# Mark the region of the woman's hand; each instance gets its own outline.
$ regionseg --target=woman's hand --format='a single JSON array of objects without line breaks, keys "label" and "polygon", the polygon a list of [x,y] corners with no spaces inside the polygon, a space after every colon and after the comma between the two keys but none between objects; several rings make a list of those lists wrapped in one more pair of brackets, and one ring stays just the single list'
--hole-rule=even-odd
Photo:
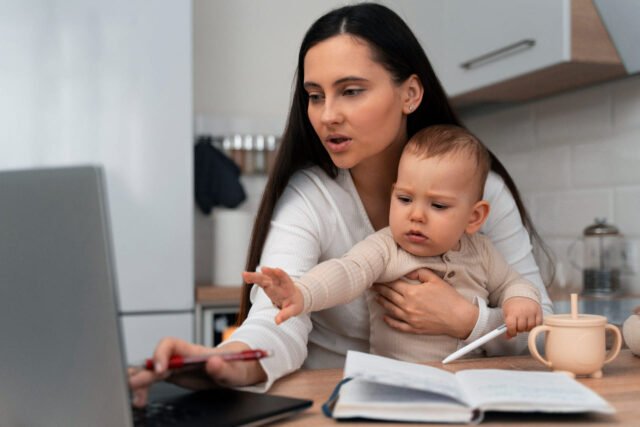
[{"label": "woman's hand", "polygon": [[385,322],[391,327],[403,332],[419,334],[439,335],[443,334],[462,339],[466,339],[472,331],[477,321],[479,312],[478,307],[466,300],[450,285],[427,268],[417,270],[407,275],[407,278],[421,282],[421,284],[411,284],[401,280],[384,284],[377,283],[373,285],[372,289],[379,294],[377,300],[387,313],[384,318]]},{"label": "woman's hand", "polygon": [[181,371],[169,372],[167,369],[169,358],[174,355],[189,356],[195,356],[220,352],[230,352],[242,351],[251,349],[245,343],[234,342],[215,348],[194,344],[175,338],[165,338],[160,341],[154,352],[153,358],[155,367],[154,371],[129,368],[129,385],[133,392],[133,406],[142,407],[146,404],[149,387],[156,381],[167,380],[178,385],[193,389],[209,388],[215,385],[239,386],[255,384],[266,380],[266,375],[258,361],[228,361],[215,357],[210,358],[206,363],[203,371]]}]

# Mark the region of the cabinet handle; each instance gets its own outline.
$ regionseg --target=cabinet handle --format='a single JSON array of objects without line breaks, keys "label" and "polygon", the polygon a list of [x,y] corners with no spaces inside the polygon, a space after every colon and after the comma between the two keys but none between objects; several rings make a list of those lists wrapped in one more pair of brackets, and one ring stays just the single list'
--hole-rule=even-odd
[{"label": "cabinet handle", "polygon": [[499,59],[503,57],[524,51],[533,47],[537,43],[532,39],[523,39],[523,40],[487,53],[460,64],[461,68],[469,70]]}]

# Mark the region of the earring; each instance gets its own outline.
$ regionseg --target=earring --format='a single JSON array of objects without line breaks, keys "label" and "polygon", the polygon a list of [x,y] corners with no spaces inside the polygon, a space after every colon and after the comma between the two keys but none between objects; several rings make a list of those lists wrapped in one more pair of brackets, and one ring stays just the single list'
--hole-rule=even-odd
[{"label": "earring", "polygon": [[410,113],[411,112],[412,112],[414,108],[413,104],[412,106],[411,104],[408,108]]}]

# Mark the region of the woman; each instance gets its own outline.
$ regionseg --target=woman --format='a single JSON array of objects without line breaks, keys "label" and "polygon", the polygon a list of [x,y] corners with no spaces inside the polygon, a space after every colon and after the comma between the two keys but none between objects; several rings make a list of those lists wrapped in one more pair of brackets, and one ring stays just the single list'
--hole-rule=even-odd
[{"label": "woman", "polygon": [[[434,124],[460,124],[421,46],[409,28],[395,13],[381,5],[365,3],[336,9],[317,20],[305,35],[300,51],[292,105],[274,169],[269,179],[254,227],[247,265],[247,271],[255,270],[259,264],[280,266],[294,278],[326,259],[340,256],[366,236],[387,225],[391,187],[394,180],[401,151],[408,138],[423,127]],[[254,385],[253,389],[266,390],[278,378],[301,367],[342,367],[347,349],[368,351],[368,314],[363,297],[343,306],[294,318],[277,327],[273,320],[277,310],[259,288],[245,284],[241,317],[244,324],[217,351],[232,351],[259,348],[273,349],[275,356],[253,362],[226,362],[213,357],[206,364],[207,375],[216,382],[236,386]],[[422,287],[401,282],[375,285],[390,326],[410,333],[445,334],[459,338],[461,347],[503,323],[501,310],[465,300],[444,281],[426,269],[416,273]],[[513,182],[498,160],[492,154],[492,171],[484,191],[493,209],[483,230],[511,265],[540,289],[544,313],[551,313],[551,305],[533,257],[527,228],[535,235]],[[147,387],[154,379],[165,377],[168,357],[173,354],[190,355],[211,353],[212,349],[175,339],[163,339],[155,351],[156,372],[139,372],[129,379],[135,392],[134,405],[144,404]],[[524,341],[496,339],[484,347],[487,354],[516,353],[527,347]]]}]

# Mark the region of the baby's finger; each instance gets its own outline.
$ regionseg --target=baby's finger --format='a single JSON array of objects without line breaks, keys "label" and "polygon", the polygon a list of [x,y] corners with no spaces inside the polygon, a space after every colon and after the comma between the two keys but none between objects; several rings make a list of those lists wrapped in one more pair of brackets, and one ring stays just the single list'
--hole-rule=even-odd
[{"label": "baby's finger", "polygon": [[273,268],[263,268],[263,273],[270,279],[271,283],[275,286],[279,286],[280,284],[280,279]]},{"label": "baby's finger", "polygon": [[243,272],[242,273],[242,277],[245,283],[253,283],[253,281],[257,273],[245,271]]},{"label": "baby's finger", "polygon": [[290,305],[280,310],[276,317],[276,324],[280,324],[292,317],[298,314],[299,314],[298,310],[294,305]]},{"label": "baby's finger", "polygon": [[509,318],[505,319],[505,323],[507,327],[507,335],[509,338],[513,337],[517,335],[517,325],[514,317],[507,317]]},{"label": "baby's finger", "polygon": [[279,268],[273,270],[276,277],[283,282],[286,282],[290,280],[290,278],[288,274],[286,272]]},{"label": "baby's finger", "polygon": [[542,324],[543,317],[541,312],[539,309],[536,315],[535,320],[536,326]]},{"label": "baby's finger", "polygon": [[525,316],[519,316],[519,318],[517,320],[517,331],[520,332],[524,332],[528,330],[527,328],[528,326],[528,318]]},{"label": "baby's finger", "polygon": [[251,283],[256,284],[260,286],[262,286],[264,282],[267,277],[261,273],[255,272],[243,272],[242,274],[243,280],[247,283]]}]

